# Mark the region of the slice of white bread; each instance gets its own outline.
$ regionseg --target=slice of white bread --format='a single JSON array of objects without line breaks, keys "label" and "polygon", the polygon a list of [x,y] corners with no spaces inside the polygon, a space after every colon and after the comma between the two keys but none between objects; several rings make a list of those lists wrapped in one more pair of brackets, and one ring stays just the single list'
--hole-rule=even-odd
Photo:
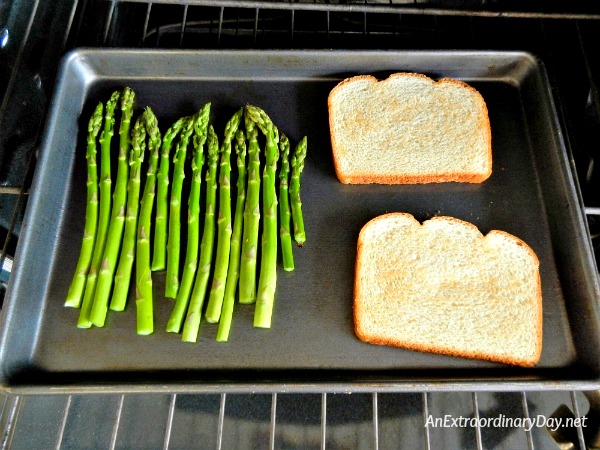
[{"label": "slice of white bread", "polygon": [[354,297],[354,319],[356,336],[369,343],[531,367],[539,361],[542,344],[542,297],[538,258],[532,249],[520,239],[506,232],[494,230],[483,236],[474,224],[450,217],[435,217],[421,223],[408,213],[391,213],[377,217],[366,224],[359,234]]},{"label": "slice of white bread", "polygon": [[479,92],[464,82],[447,78],[435,81],[425,75],[412,73],[396,73],[381,82],[369,75],[361,75],[346,79],[333,88],[328,97],[328,104],[331,142],[336,173],[339,180],[347,184],[406,184],[456,181],[460,182],[481,183],[491,175],[492,167],[491,130],[486,103]]}]

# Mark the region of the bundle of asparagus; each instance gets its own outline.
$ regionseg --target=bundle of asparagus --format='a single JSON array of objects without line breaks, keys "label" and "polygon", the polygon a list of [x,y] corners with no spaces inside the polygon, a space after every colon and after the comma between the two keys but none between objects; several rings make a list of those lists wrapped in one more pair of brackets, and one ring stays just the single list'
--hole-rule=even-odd
[{"label": "bundle of asparagus", "polygon": [[[299,247],[306,242],[300,195],[300,180],[307,148],[307,138],[301,139],[293,152],[288,138],[279,131],[265,111],[249,105],[236,111],[227,123],[221,145],[213,126],[209,124],[211,104],[207,103],[196,114],[176,120],[161,139],[157,117],[147,107],[130,130],[135,94],[130,88],[112,94],[106,105],[99,103],[89,121],[86,158],[87,164],[87,196],[86,217],[80,255],[65,305],[81,308],[78,327],[104,326],[108,310],[124,311],[135,264],[134,278],[137,316],[137,334],[146,335],[154,332],[152,272],[166,270],[164,296],[176,299],[165,330],[176,333],[182,332],[182,341],[197,341],[204,304],[207,298],[205,317],[208,323],[218,323],[217,341],[228,341],[236,295],[241,304],[255,304],[254,327],[270,328],[276,288],[278,247],[280,243],[284,271],[294,271],[292,235]],[[110,172],[111,144],[115,122],[115,108],[121,100],[117,176],[113,189]],[[181,242],[181,208],[183,192],[188,192],[187,238]],[[203,171],[205,182],[204,217],[200,241],[200,212]],[[101,145],[100,174],[96,160],[98,139]],[[147,152],[148,157],[146,176],[142,180],[142,165]],[[184,189],[186,171],[192,173],[188,190]],[[232,195],[231,176],[236,176],[235,199]],[[183,244],[186,248],[183,268],[180,264]],[[235,150],[235,170],[231,163],[233,146]],[[259,231],[263,229],[259,248]]]}]

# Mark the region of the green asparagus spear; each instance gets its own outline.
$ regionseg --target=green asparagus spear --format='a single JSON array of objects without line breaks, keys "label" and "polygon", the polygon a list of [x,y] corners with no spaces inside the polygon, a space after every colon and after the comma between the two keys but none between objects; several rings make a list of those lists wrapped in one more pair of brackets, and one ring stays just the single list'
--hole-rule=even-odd
[{"label": "green asparagus spear", "polygon": [[279,187],[280,236],[282,251],[283,268],[287,271],[294,271],[294,261],[291,237],[291,215],[289,201],[289,191],[288,193],[290,167],[289,162],[290,143],[288,137],[282,134],[280,140],[280,151],[281,163],[279,175],[280,182]]},{"label": "green asparagus spear", "polygon": [[223,342],[228,340],[235,300],[236,289],[238,284],[240,261],[242,232],[244,216],[243,218],[246,195],[246,145],[244,133],[238,129],[236,136],[235,151],[236,149],[238,175],[236,184],[237,188],[237,193],[234,220],[231,242],[230,258],[222,309],[216,340]]},{"label": "green asparagus spear", "polygon": [[208,323],[216,323],[220,318],[226,281],[228,270],[230,255],[232,229],[231,206],[231,149],[232,143],[244,112],[242,107],[233,116],[226,125],[224,140],[221,147],[221,156],[219,174],[219,210],[217,224],[217,243],[214,273],[205,317]]},{"label": "green asparagus spear", "polygon": [[182,340],[188,342],[196,342],[200,325],[202,308],[206,294],[212,262],[215,233],[215,219],[217,184],[217,166],[219,158],[219,147],[217,135],[211,125],[208,129],[207,156],[208,169],[206,173],[206,201],[204,223],[200,252],[200,257],[196,276],[188,310],[183,329]]},{"label": "green asparagus spear", "polygon": [[142,114],[137,120],[134,126],[132,137],[132,146],[129,160],[130,172],[127,189],[128,190],[126,215],[125,220],[125,227],[119,259],[114,279],[114,286],[111,304],[117,305],[126,303],[131,281],[131,274],[135,257],[136,238],[139,207],[140,201],[141,167],[144,157],[144,153],[146,149],[146,133],[144,119]]},{"label": "green asparagus spear", "polygon": [[265,151],[265,166],[263,172],[263,202],[264,220],[261,244],[261,254],[260,271],[254,319],[254,327],[270,328],[275,295],[277,272],[277,248],[278,244],[276,175],[277,163],[279,155],[278,143],[279,139],[278,130],[264,111],[258,107],[246,106],[250,118],[257,124],[266,138]]},{"label": "green asparagus spear", "polygon": [[119,133],[120,139],[117,174],[113,196],[112,212],[103,256],[97,281],[96,289],[90,319],[93,324],[100,327],[104,326],[118,256],[124,229],[125,211],[127,196],[127,185],[129,169],[128,160],[130,144],[130,127],[135,95],[133,91],[126,87],[121,94],[121,107],[122,113]]},{"label": "green asparagus spear", "polygon": [[173,183],[170,200],[169,220],[167,250],[167,270],[166,277],[165,296],[169,298],[176,298],[179,287],[180,246],[181,210],[181,199],[183,182],[185,177],[185,163],[189,141],[194,128],[194,117],[189,117],[183,127],[178,142],[174,159]]},{"label": "green asparagus spear", "polygon": [[304,167],[304,163],[307,152],[307,138],[305,137],[298,143],[291,161],[292,168],[290,185],[289,189],[292,211],[292,215],[294,230],[294,238],[298,245],[302,246],[306,240],[300,193],[300,178]]},{"label": "green asparagus spear", "polygon": [[[153,285],[150,261],[150,251],[151,217],[154,204],[157,167],[161,145],[161,136],[156,117],[150,108],[146,108],[143,114],[144,123],[148,138],[149,162],[140,207],[140,211],[137,229],[137,238],[135,263],[136,285],[136,295],[137,335],[148,335],[154,332],[153,315]],[[111,302],[111,309],[121,311],[125,308],[125,303],[120,303]]]},{"label": "green asparagus spear", "polygon": [[91,263],[98,222],[98,185],[97,162],[96,160],[97,150],[96,140],[102,124],[104,105],[100,102],[97,106],[89,121],[88,129],[86,158],[87,162],[87,194],[86,213],[84,230],[79,259],[76,267],[74,276],[70,285],[65,304],[65,306],[80,308],[84,290],[88,271]]},{"label": "green asparagus spear", "polygon": [[99,184],[99,213],[97,233],[90,268],[86,282],[85,291],[77,326],[80,328],[88,328],[92,326],[90,318],[91,311],[93,304],[98,273],[100,269],[109,226],[111,209],[111,185],[112,187],[110,161],[111,143],[114,132],[114,126],[115,122],[114,111],[118,103],[120,96],[120,91],[115,91],[107,102],[105,109],[104,128],[100,139],[101,147],[100,175]]},{"label": "green asparagus spear", "polygon": [[192,179],[188,202],[188,221],[186,254],[182,278],[175,304],[167,324],[167,331],[174,332],[179,332],[187,309],[193,285],[198,263],[199,232],[200,216],[200,203],[202,170],[205,158],[203,148],[207,139],[207,133],[210,110],[210,102],[202,108],[194,119],[194,132],[193,141],[194,147],[192,161]]},{"label": "green asparagus spear", "polygon": [[246,111],[245,118],[246,137],[248,141],[248,166],[247,199],[245,204],[239,283],[239,302],[243,304],[250,304],[255,302],[256,298],[257,261],[259,226],[261,214],[260,209],[260,187],[261,183],[260,172],[260,150],[257,138],[258,130]]},{"label": "green asparagus spear", "polygon": [[173,141],[185,123],[187,118],[184,117],[179,119],[168,129],[163,138],[161,152],[159,169],[156,178],[157,182],[156,195],[156,206],[155,229],[153,248],[152,271],[164,270],[166,267],[167,225],[168,209],[168,194],[170,163],[170,154]]}]

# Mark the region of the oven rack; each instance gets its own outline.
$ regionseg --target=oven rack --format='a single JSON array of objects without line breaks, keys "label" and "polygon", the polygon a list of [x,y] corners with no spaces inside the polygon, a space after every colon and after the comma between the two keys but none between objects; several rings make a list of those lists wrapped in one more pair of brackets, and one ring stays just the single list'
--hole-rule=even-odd
[{"label": "oven rack", "polygon": [[[577,448],[591,448],[597,437],[586,435],[581,427],[560,429],[555,433],[540,425],[529,429],[509,426],[493,428],[477,425],[487,418],[506,420],[527,417],[541,424],[544,418],[568,417],[563,413],[572,411],[572,417],[581,419],[587,407],[587,400],[574,392],[492,393],[483,392],[433,393],[316,393],[294,394],[274,392],[270,394],[205,394],[201,395],[163,394],[19,397],[6,397],[2,412],[2,448],[84,448],[123,449],[140,448],[186,449],[197,448],[240,449],[277,449],[281,448],[316,449],[382,449],[389,448],[426,449],[457,448],[490,449],[530,449]],[[453,420],[474,421],[472,427],[453,427]],[[444,429],[433,421],[445,419],[448,426]]]},{"label": "oven rack", "polygon": [[[35,0],[8,11],[0,9],[0,57],[7,62],[0,71],[0,210],[3,214],[1,266],[14,252],[36,160],[36,152],[59,58],[69,49],[80,46],[101,47],[305,49],[407,49],[446,48],[528,50],[540,56],[546,65],[574,167],[579,180],[594,246],[598,251],[599,177],[597,166],[600,104],[598,81],[600,58],[596,45],[600,31],[600,10],[591,2],[558,2],[551,7],[541,2],[465,1],[333,1],[159,0],[67,0],[51,5]],[[498,448],[555,448],[553,435],[541,426],[527,432],[521,429],[437,428],[426,426],[428,416],[460,415],[484,418],[492,412],[515,417],[551,416],[563,403],[577,418],[585,415],[590,405],[581,391],[509,393],[480,392],[366,393],[321,392],[298,394],[275,392],[268,394],[139,394],[3,396],[0,422],[2,448],[187,448],[191,447],[244,448],[416,448]],[[564,439],[580,449],[591,445],[590,428],[574,427]]]}]

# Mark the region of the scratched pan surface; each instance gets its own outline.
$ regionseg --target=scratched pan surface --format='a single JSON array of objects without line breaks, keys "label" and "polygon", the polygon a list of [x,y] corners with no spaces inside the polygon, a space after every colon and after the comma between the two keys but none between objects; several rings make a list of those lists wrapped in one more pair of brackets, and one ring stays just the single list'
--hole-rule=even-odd
[{"label": "scratched pan surface", "polygon": [[[0,345],[1,386],[10,391],[23,393],[107,391],[306,390],[540,389],[599,388],[599,360],[598,279],[578,195],[542,63],[530,54],[489,52],[179,52],[80,49],[66,55],[61,68],[26,214],[26,223],[2,316],[2,341]],[[307,134],[310,147],[301,186],[308,240],[304,247],[295,251],[296,271],[287,274],[280,268],[272,329],[266,330],[252,328],[253,306],[236,306],[229,343],[215,342],[216,326],[203,323],[198,344],[181,343],[180,336],[163,331],[173,302],[164,298],[164,274],[154,275],[156,333],[147,337],[136,336],[133,292],[126,312],[109,314],[105,328],[82,330],[75,327],[79,311],[62,306],[78,255],[85,213],[85,130],[89,115],[96,103],[127,84],[137,92],[137,111],[150,104],[159,118],[163,131],[175,118],[192,113],[209,100],[213,105],[213,122],[219,131],[233,111],[248,102],[263,107],[294,143]],[[493,229],[505,230],[525,240],[540,256],[544,317],[543,352],[538,366],[527,369],[364,344],[353,335],[352,292],[358,230],[371,218],[390,211],[410,212],[422,221],[435,215],[449,215],[474,223],[484,234]],[[451,184],[400,186],[346,186],[336,180],[331,154],[326,97],[333,86],[348,75],[370,73],[382,78],[395,71],[423,72],[435,78],[449,76],[469,82],[483,94],[489,109],[493,140],[493,175],[481,185]]]}]

